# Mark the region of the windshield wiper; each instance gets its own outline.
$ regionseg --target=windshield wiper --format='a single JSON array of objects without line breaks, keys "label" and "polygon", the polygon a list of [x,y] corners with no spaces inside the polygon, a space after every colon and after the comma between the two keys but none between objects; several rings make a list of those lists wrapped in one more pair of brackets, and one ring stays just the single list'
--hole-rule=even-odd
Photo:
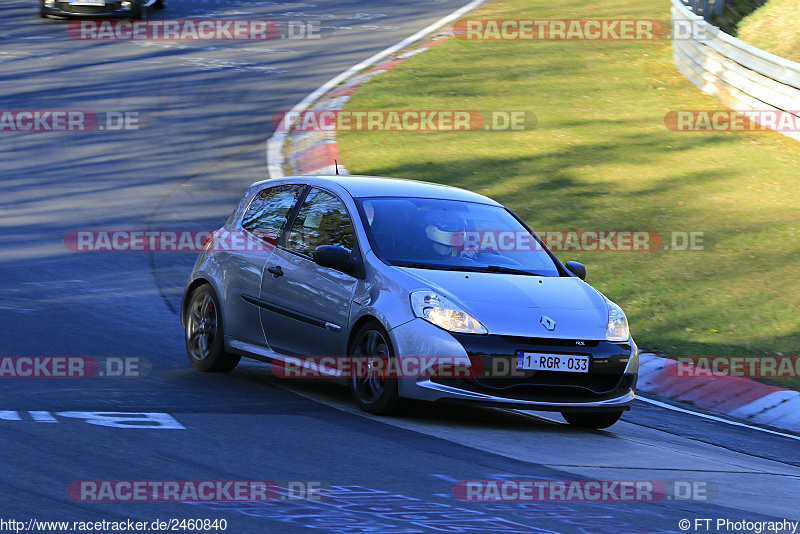
[{"label": "windshield wiper", "polygon": [[446,270],[450,271],[455,270],[462,270],[461,266],[457,266],[445,264],[436,264],[420,262],[415,262],[399,260],[398,261],[390,260],[393,266],[425,269],[442,270]]},{"label": "windshield wiper", "polygon": [[487,266],[463,266],[461,270],[480,272],[494,272],[506,274],[514,274],[534,276],[545,276],[545,275],[531,271],[504,266],[496,265],[489,265]]},{"label": "windshield wiper", "polygon": [[401,260],[397,261],[391,261],[393,265],[400,267],[454,271],[481,272],[493,272],[507,274],[513,274],[533,276],[546,276],[536,272],[504,266],[494,265],[483,266],[479,265],[463,265],[441,264],[436,264],[420,262],[404,261]]}]

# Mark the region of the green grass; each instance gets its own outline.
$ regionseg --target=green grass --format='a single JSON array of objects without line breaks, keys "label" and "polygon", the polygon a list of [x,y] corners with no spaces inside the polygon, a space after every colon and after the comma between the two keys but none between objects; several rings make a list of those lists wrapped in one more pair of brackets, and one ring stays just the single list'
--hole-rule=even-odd
[{"label": "green grass", "polygon": [[796,0],[769,0],[768,2],[740,21],[737,27],[737,37],[746,42],[767,51],[800,63],[800,29],[798,29],[797,22],[800,17],[800,2]]},{"label": "green grass", "polygon": [[[345,109],[426,109],[531,110],[539,117],[536,130],[509,132],[341,132],[338,137],[340,154],[351,173],[393,176],[446,183],[483,193],[505,203],[538,230],[622,230],[703,231],[714,247],[701,252],[559,252],[561,261],[578,260],[588,265],[588,281],[626,309],[635,339],[641,346],[670,355],[800,355],[800,143],[775,133],[676,133],[664,128],[664,115],[674,109],[725,109],[720,102],[701,93],[673,67],[669,41],[631,42],[539,41],[473,42],[451,39],[375,78],[355,93]],[[507,0],[491,2],[470,16],[477,18],[669,18],[668,3],[639,0],[577,1]],[[800,379],[780,380],[782,385],[800,386]]]}]

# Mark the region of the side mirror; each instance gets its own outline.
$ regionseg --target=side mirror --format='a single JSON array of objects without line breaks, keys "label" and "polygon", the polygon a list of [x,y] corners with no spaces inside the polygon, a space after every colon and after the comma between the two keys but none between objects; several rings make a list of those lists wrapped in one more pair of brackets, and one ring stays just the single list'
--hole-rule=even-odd
[{"label": "side mirror", "polygon": [[316,248],[313,252],[313,261],[320,266],[334,269],[349,274],[353,274],[355,264],[350,260],[351,252],[339,246],[333,245],[323,245]]},{"label": "side mirror", "polygon": [[565,265],[567,269],[578,277],[582,280],[585,280],[586,276],[586,270],[585,266],[581,263],[574,261],[568,261]]}]

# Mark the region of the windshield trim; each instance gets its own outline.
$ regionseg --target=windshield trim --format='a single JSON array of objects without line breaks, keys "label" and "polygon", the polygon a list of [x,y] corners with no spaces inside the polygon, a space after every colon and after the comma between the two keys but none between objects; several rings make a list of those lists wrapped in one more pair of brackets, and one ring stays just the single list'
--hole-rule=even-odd
[{"label": "windshield trim", "polygon": [[486,266],[480,265],[457,265],[428,263],[419,261],[403,260],[396,260],[390,265],[401,268],[408,268],[453,271],[494,274],[506,274],[527,276],[548,277],[548,275],[532,271],[497,265],[490,265]]}]

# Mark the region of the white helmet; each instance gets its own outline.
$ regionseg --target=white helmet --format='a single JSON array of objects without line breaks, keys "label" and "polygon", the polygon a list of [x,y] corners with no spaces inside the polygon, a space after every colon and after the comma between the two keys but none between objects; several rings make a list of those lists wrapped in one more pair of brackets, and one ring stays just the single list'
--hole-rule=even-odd
[{"label": "white helmet", "polygon": [[[436,210],[428,214],[425,232],[427,237],[431,240],[437,243],[448,246],[463,246],[463,234],[466,229],[466,221],[452,212]],[[458,232],[461,235],[454,237]]]}]

